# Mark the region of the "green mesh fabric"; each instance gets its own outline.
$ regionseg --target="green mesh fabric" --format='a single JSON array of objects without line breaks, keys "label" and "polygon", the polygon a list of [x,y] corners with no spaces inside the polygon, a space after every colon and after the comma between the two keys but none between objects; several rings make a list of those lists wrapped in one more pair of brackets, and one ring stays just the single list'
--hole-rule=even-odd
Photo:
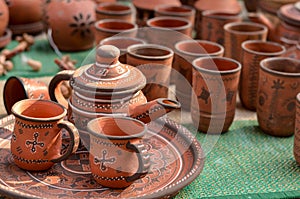
[{"label": "green mesh fabric", "polygon": [[[300,168],[296,163],[293,156],[293,137],[284,138],[274,137],[262,133],[258,126],[257,121],[235,121],[231,127],[229,132],[221,135],[212,150],[207,154],[203,171],[190,185],[181,190],[175,198],[244,198],[300,198]],[[197,137],[200,142],[203,146],[206,135],[198,132]],[[186,127],[193,132],[196,130],[190,126]]]}]

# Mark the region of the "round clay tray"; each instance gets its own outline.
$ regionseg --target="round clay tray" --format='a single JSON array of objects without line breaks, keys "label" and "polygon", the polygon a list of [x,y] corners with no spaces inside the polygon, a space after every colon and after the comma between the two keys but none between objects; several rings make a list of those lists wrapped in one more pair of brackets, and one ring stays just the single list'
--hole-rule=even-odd
[{"label": "round clay tray", "polygon": [[91,175],[89,169],[89,154],[84,147],[79,148],[76,153],[61,163],[57,163],[50,169],[46,171],[36,172],[29,172],[21,169],[15,165],[10,150],[10,141],[14,124],[12,115],[0,120],[1,131],[0,138],[0,161],[1,174],[0,177],[0,194],[15,198],[71,198],[69,199],[79,198],[167,198],[175,196],[180,190],[192,182],[202,171],[204,164],[204,155],[200,144],[192,133],[180,125],[168,119],[160,119],[148,124],[148,131],[146,135],[143,139],[144,143],[150,154],[150,160],[151,164],[149,173],[144,177],[136,181],[131,185],[125,189],[111,189],[103,187],[96,182]]},{"label": "round clay tray", "polygon": [[0,49],[3,48],[11,42],[12,34],[11,30],[10,29],[6,29],[3,36],[0,37]]}]

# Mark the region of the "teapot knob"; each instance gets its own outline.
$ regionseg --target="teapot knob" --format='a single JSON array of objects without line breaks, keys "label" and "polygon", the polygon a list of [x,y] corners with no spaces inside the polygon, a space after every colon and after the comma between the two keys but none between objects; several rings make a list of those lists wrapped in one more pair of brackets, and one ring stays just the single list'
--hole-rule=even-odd
[{"label": "teapot knob", "polygon": [[116,47],[112,45],[103,45],[99,47],[98,48],[96,52],[96,62],[97,64],[106,65],[113,65],[117,63],[120,55],[120,50]]}]

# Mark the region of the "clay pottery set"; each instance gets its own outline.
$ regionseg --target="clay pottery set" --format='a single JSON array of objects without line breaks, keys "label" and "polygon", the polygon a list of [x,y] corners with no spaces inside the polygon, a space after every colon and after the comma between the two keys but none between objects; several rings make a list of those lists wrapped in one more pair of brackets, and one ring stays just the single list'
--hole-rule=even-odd
[{"label": "clay pottery set", "polygon": [[174,76],[174,80],[176,87],[176,96],[181,104],[183,109],[190,110],[191,99],[192,95],[192,67],[193,69],[192,63],[194,59],[201,57],[209,56],[214,57],[214,56],[218,57],[222,57],[224,53],[224,49],[221,45],[214,42],[203,40],[185,40],[175,43],[175,56],[173,64],[173,68],[177,71]]},{"label": "clay pottery set", "polygon": [[[46,170],[53,166],[56,163],[66,159],[77,150],[79,142],[79,135],[77,130],[73,124],[63,119],[67,113],[66,109],[61,105],[55,102],[46,100],[27,99],[17,102],[12,108],[12,113],[15,117],[15,122],[11,140],[11,151],[15,164],[21,168],[26,170],[37,171]],[[65,152],[61,156],[62,142],[62,136],[61,129],[66,129],[69,134],[70,138],[69,144]]]},{"label": "clay pottery set", "polygon": [[202,132],[212,134],[218,134],[227,132],[233,121],[236,107],[236,97],[238,89],[241,64],[233,59],[221,57],[201,57],[203,58],[198,58],[193,61],[193,80],[192,84],[196,97],[192,97],[191,110],[191,114],[194,125]]},{"label": "clay pottery set", "polygon": [[135,20],[135,13],[132,7],[128,5],[114,2],[112,3],[108,3],[110,2],[106,3],[101,3],[96,6],[96,18],[97,20],[106,19],[117,19],[124,20],[130,22],[134,22]]},{"label": "clay pottery set", "polygon": [[94,25],[95,31],[95,36],[96,44],[99,44],[103,39],[114,36],[135,37],[137,33],[138,26],[135,23],[117,19],[101,19],[103,20],[96,21]]},{"label": "clay pottery set", "polygon": [[294,157],[297,163],[300,164],[300,93],[298,93],[296,99],[296,116],[295,121],[294,138],[294,142],[293,151]]},{"label": "clay pottery set", "polygon": [[[88,131],[91,135],[90,144],[91,142],[89,157],[90,167],[92,175],[96,181],[104,187],[117,188],[123,188],[127,187],[140,178],[146,175],[150,167],[150,156],[147,151],[146,147],[141,141],[147,130],[147,126],[141,121],[126,117],[102,117],[90,121],[87,126]],[[105,158],[107,162],[102,162]]]},{"label": "clay pottery set", "polygon": [[275,57],[271,58],[267,58],[261,61],[260,64],[259,79],[257,97],[257,117],[259,125],[263,132],[275,136],[290,136],[294,134],[296,107],[296,97],[300,90],[300,61],[296,59],[279,57]]},{"label": "clay pottery set", "polygon": [[43,15],[43,1],[39,0],[6,0],[9,10],[9,29],[11,29],[14,35],[15,34],[21,34],[25,33],[32,34],[36,34],[41,32],[44,30]]},{"label": "clay pottery set", "polygon": [[62,51],[80,51],[89,49],[93,47],[94,43],[94,38],[93,25],[96,19],[95,14],[95,3],[91,0],[53,0],[45,2],[45,8],[46,22],[51,32],[47,32],[49,33],[58,49]]},{"label": "clay pottery set", "polygon": [[12,76],[6,80],[3,90],[3,100],[4,104],[7,114],[11,114],[11,109],[12,107],[15,103],[24,99],[39,99],[50,100],[50,98],[48,92],[48,85],[44,82],[33,79],[32,79],[21,77]]},{"label": "clay pottery set", "polygon": [[[89,142],[89,137],[83,134],[88,122],[95,118],[107,115],[126,115],[140,120],[144,122],[149,122],[172,110],[180,108],[180,104],[176,101],[164,98],[157,99],[148,103],[141,89],[145,87],[146,83],[146,79],[140,70],[132,66],[120,63],[118,60],[120,53],[119,49],[114,46],[108,45],[103,45],[97,48],[95,58],[96,62],[81,67],[74,71],[63,70],[51,79],[49,86],[49,91],[51,99],[59,102],[68,108],[68,119],[74,123],[81,133],[82,142]],[[68,101],[63,97],[59,86],[63,80],[70,80],[70,85],[73,90],[72,95]]]},{"label": "clay pottery set", "polygon": [[11,30],[8,29],[9,15],[9,11],[7,6],[4,0],[0,0],[0,49],[6,46],[11,40],[12,33]]},{"label": "clay pottery set", "polygon": [[248,22],[232,22],[224,25],[224,32],[225,30],[224,38],[225,56],[231,58],[232,58],[240,62],[241,62],[242,50],[241,43],[247,40],[259,40],[266,41],[267,37],[268,30],[266,26],[263,25],[258,23]]},{"label": "clay pottery set", "polygon": [[209,10],[207,10],[202,12],[201,39],[219,43],[219,44],[224,45],[224,30],[223,26],[228,23],[235,22],[241,22],[242,18],[241,14],[232,13],[227,11]]},{"label": "clay pottery set", "polygon": [[268,41],[254,40],[248,40],[242,43],[243,54],[242,52],[242,59],[241,63],[243,67],[242,68],[241,76],[240,78],[239,95],[242,105],[246,108],[254,111],[256,110],[257,92],[259,76],[260,61],[266,58],[271,57],[278,57],[283,55],[286,51],[285,47],[278,43]]}]

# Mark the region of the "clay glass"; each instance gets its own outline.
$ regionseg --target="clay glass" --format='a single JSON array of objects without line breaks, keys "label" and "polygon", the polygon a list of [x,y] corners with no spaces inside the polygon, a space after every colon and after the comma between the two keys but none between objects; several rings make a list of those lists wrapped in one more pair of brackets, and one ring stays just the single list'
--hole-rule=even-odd
[{"label": "clay glass", "polygon": [[143,122],[127,117],[101,117],[90,121],[87,126],[88,131],[90,135],[90,153],[89,157],[90,163],[90,167],[92,175],[97,182],[103,186],[113,188],[125,188],[148,173],[150,165],[150,158],[145,147],[142,143],[142,138],[147,131],[147,127]]},{"label": "clay glass", "polygon": [[275,57],[282,56],[286,51],[284,46],[278,43],[266,41],[256,40],[248,40],[244,42],[243,41],[242,46],[242,70],[240,79],[239,94],[240,99],[243,106],[247,109],[255,111],[256,109],[257,91],[259,76],[260,61],[266,58],[271,57]]},{"label": "clay glass", "polygon": [[[49,169],[51,167],[56,163],[68,158],[68,156],[77,150],[79,142],[79,135],[77,130],[73,124],[63,119],[67,115],[67,110],[61,105],[53,101],[32,99],[26,99],[15,103],[12,109],[12,113],[15,117],[15,123],[11,141],[11,151],[15,164],[21,168],[26,170],[37,171]],[[65,152],[61,155],[62,143],[62,129],[65,129],[68,133],[70,138],[69,144]]]},{"label": "clay glass", "polygon": [[196,97],[192,97],[191,110],[192,119],[195,126],[197,126],[199,131],[211,134],[218,134],[227,132],[232,123],[234,118],[236,106],[236,97],[238,88],[241,64],[233,59],[221,57],[201,57],[203,58],[198,58],[193,61],[193,80],[192,84]]},{"label": "clay glass", "polygon": [[102,2],[104,3],[99,3],[96,7],[96,18],[97,20],[106,19],[115,19],[124,20],[131,23],[135,21],[135,13],[134,13],[132,8],[128,5],[122,4],[123,3],[111,2]]},{"label": "clay glass", "polygon": [[294,131],[296,107],[296,96],[300,91],[300,61],[296,59],[280,57],[274,57],[272,58],[267,58],[261,61],[260,64],[259,78],[257,98],[257,116],[259,125],[263,132],[275,136],[285,137],[293,135]]}]

